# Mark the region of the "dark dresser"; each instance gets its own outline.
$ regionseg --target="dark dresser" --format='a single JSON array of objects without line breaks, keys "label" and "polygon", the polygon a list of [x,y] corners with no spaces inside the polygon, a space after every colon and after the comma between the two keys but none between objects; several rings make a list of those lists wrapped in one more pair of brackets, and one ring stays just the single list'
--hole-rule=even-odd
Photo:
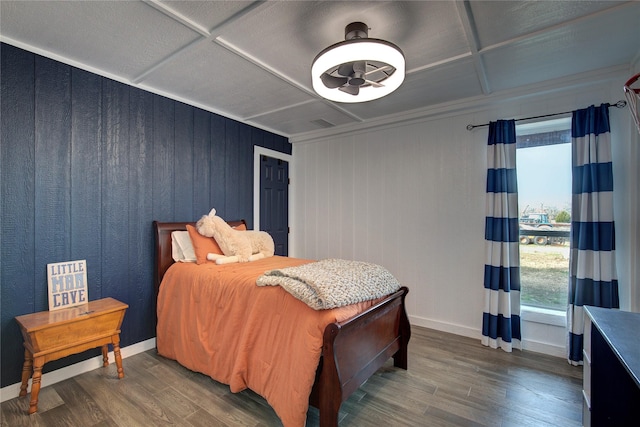
[{"label": "dark dresser", "polygon": [[635,313],[596,307],[585,306],[585,326],[584,335],[583,426],[614,426],[619,427],[640,425],[640,313]]}]

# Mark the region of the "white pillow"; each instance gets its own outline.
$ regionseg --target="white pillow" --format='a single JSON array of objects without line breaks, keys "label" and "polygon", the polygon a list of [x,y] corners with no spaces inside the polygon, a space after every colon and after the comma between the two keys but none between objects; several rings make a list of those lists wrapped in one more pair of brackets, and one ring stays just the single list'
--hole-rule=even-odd
[{"label": "white pillow", "polygon": [[196,257],[188,231],[174,231],[171,233],[172,243],[172,256],[175,262],[196,262]]}]

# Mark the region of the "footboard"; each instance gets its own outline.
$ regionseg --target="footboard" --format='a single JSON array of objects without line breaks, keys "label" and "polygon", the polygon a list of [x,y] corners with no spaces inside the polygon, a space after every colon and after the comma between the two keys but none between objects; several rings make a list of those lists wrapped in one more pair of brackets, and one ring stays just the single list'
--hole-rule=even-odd
[{"label": "footboard", "polygon": [[407,348],[410,337],[410,327],[405,308],[405,298],[408,290],[405,286],[398,291],[361,314],[342,323],[332,323],[325,328],[322,356],[313,390],[310,396],[310,403],[320,410],[320,427],[334,427],[338,425],[338,414],[341,404],[390,358],[394,357],[394,365],[407,370]]}]

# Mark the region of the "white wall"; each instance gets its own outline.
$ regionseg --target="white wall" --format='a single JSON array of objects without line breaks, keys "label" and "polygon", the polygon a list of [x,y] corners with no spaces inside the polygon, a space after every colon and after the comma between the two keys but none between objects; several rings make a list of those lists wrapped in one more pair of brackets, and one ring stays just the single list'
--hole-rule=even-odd
[{"label": "white wall", "polygon": [[[517,93],[500,94],[464,104],[443,105],[440,111],[429,110],[398,123],[369,124],[364,128],[342,133],[302,136],[293,140],[292,187],[295,205],[291,207],[291,256],[316,259],[335,257],[370,261],[384,265],[410,290],[407,307],[412,323],[468,336],[479,338],[483,306],[484,233],[487,127],[468,132],[465,125],[486,123],[490,120],[526,117],[572,110],[624,98],[621,88],[630,71],[617,69],[563,80]],[[622,309],[640,311],[638,266],[638,222],[639,140],[632,127],[628,109],[610,108],[614,145],[615,202],[621,301]],[[565,343],[564,320],[554,326],[538,323],[539,316],[526,316],[523,325],[523,346],[528,349],[563,356]]]}]

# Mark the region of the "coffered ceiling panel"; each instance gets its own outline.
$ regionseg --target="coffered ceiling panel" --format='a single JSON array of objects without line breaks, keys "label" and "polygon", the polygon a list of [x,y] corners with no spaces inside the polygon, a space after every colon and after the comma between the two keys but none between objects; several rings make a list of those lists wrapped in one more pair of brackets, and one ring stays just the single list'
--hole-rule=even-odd
[{"label": "coffered ceiling panel", "polygon": [[167,53],[177,51],[197,39],[199,35],[194,31],[143,3],[135,1],[112,2],[108,1],[73,2],[55,1],[28,1],[10,2],[1,1],[0,12],[1,23],[0,34],[20,43],[48,52],[127,79],[132,79],[165,57]]},{"label": "coffered ceiling panel", "polygon": [[498,91],[566,76],[570,68],[578,72],[599,69],[601,64],[621,64],[629,60],[629,54],[640,47],[640,8],[621,8],[599,15],[597,19],[582,19],[567,27],[560,26],[540,33],[533,37],[525,38],[489,51],[484,54],[484,61],[491,91]]},{"label": "coffered ceiling panel", "polygon": [[239,58],[237,54],[210,40],[205,39],[190,49],[175,56],[172,61],[149,74],[141,83],[146,87],[158,88],[167,93],[190,100],[200,105],[211,106],[211,101],[216,100],[214,105],[225,105],[222,111],[238,119],[245,119],[269,111],[309,100],[309,95],[291,85],[274,74],[266,72],[253,62]]},{"label": "coffered ceiling panel", "polygon": [[504,43],[519,37],[549,31],[556,27],[562,27],[572,32],[572,25],[578,21],[594,19],[594,24],[599,28],[600,12],[613,9],[628,2],[602,1],[508,1],[468,2],[478,30],[480,48],[484,49],[493,45]]}]

